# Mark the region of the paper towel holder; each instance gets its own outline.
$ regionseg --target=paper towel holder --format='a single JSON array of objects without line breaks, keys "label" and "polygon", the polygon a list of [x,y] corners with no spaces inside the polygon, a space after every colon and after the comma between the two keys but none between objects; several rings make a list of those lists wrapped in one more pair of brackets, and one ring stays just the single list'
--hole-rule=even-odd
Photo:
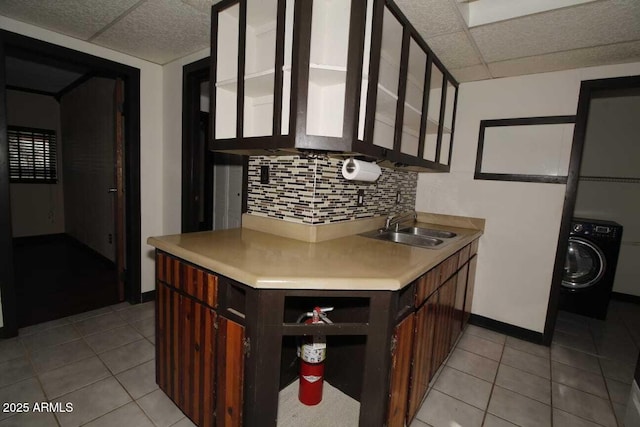
[{"label": "paper towel holder", "polygon": [[370,162],[349,158],[344,161],[342,168],[342,174],[345,179],[350,180],[370,182],[374,182],[381,176],[381,168],[374,162]]}]

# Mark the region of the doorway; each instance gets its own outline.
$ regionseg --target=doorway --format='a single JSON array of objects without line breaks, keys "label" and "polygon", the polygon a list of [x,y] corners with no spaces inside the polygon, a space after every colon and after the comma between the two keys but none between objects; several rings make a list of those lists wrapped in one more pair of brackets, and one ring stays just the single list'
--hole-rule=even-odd
[{"label": "doorway", "polygon": [[[577,207],[584,215],[584,209],[589,209],[590,204],[587,197],[577,206],[578,194],[581,181],[583,193],[589,182],[601,182],[618,183],[628,186],[636,186],[640,181],[640,177],[626,176],[595,176],[589,169],[591,165],[588,159],[585,164],[585,142],[589,137],[587,132],[591,112],[597,110],[594,104],[605,98],[633,96],[640,94],[640,76],[614,78],[584,81],[581,85],[576,118],[576,123],[569,166],[568,177],[554,268],[550,295],[544,334],[545,343],[550,344],[558,315],[561,290],[572,220]],[[624,166],[612,164],[609,148],[602,147],[601,155],[596,156],[599,164],[624,174]],[[580,170],[585,167],[584,175]],[[630,190],[626,186],[625,193]],[[610,195],[612,190],[606,190]],[[640,199],[636,197],[632,202]]]},{"label": "doorway", "polygon": [[[6,61],[19,61],[39,64],[52,70],[67,70],[81,75],[72,83],[54,94],[62,106],[76,103],[64,108],[71,114],[61,121],[71,123],[60,140],[63,145],[67,137],[70,147],[75,133],[77,150],[72,167],[58,166],[66,172],[61,178],[68,184],[74,181],[77,188],[69,187],[66,195],[86,204],[67,204],[75,209],[72,231],[66,232],[63,219],[54,230],[63,233],[48,233],[52,228],[22,233],[18,228],[25,223],[22,214],[16,215],[17,191],[11,192],[9,183],[17,177],[9,174],[9,142],[6,131],[0,134],[0,183],[0,256],[9,261],[0,268],[0,287],[4,321],[2,335],[16,336],[18,327],[94,308],[123,300],[133,303],[140,302],[140,196],[139,149],[139,70],[134,68],[2,30],[0,34],[0,86],[1,98],[7,99],[8,89],[15,95],[17,87],[6,88]],[[91,126],[81,120],[75,120],[78,113],[98,93],[109,96],[109,102],[100,106],[108,109],[109,123],[103,123],[111,132],[111,145],[100,150],[82,147],[83,141],[92,140],[96,137],[84,132]],[[108,169],[109,185],[102,192],[83,187],[89,179],[80,175],[74,180],[70,179],[90,157]],[[57,310],[41,310],[39,315],[25,316],[24,308],[42,299],[43,306],[56,307],[55,298],[46,298],[47,292],[58,290],[58,301],[64,301],[66,306],[57,305]],[[28,271],[37,287],[26,291],[18,286],[24,285],[24,276],[18,279],[15,274]],[[68,261],[70,266],[65,277],[52,280],[53,274],[46,275],[47,268],[60,272],[60,266]],[[62,209],[49,209],[47,222],[58,222]],[[110,295],[100,295],[105,289],[87,285],[110,281]],[[8,128],[7,111],[0,111],[0,131]],[[92,210],[100,215],[106,227],[91,227],[101,219],[87,214]],[[120,154],[113,144],[118,134],[122,143]],[[100,196],[104,203],[90,200],[94,192]],[[36,257],[27,255],[31,249],[40,254]],[[117,242],[123,242],[120,250],[116,252]],[[120,221],[116,221],[117,212],[122,212]],[[17,236],[32,235],[14,241]],[[53,95],[49,93],[35,93],[41,96]],[[103,165],[108,158],[110,165]]]},{"label": "doorway", "polygon": [[209,75],[210,57],[183,66],[183,133],[182,156],[182,233],[189,232],[233,228],[241,226],[241,216],[247,209],[248,157],[212,152],[208,149],[210,123],[209,102]]}]

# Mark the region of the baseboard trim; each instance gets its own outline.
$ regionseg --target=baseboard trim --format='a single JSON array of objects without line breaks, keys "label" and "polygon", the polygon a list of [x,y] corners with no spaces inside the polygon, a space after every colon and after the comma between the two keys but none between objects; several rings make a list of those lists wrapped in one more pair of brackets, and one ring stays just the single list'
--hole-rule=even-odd
[{"label": "baseboard trim", "polygon": [[141,302],[143,303],[151,301],[154,301],[156,298],[156,290],[151,290],[153,291],[142,292],[141,295]]},{"label": "baseboard trim", "polygon": [[537,344],[545,345],[543,333],[537,332],[527,329],[499,321],[475,314],[471,314],[469,322],[471,324],[498,332],[510,336]]},{"label": "baseboard trim", "polygon": [[64,233],[56,233],[52,234],[36,235],[13,237],[13,243],[18,245],[23,244],[28,244],[46,242],[53,241],[64,238],[68,235]]},{"label": "baseboard trim", "polygon": [[619,301],[628,302],[640,305],[640,296],[633,295],[616,292],[612,292],[611,294],[611,298]]}]

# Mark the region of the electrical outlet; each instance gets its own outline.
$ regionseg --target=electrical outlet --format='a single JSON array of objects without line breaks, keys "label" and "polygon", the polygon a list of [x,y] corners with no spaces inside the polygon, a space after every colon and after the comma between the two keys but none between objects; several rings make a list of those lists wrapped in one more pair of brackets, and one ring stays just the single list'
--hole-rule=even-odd
[{"label": "electrical outlet", "polygon": [[363,189],[359,189],[357,195],[357,206],[360,207],[364,205],[364,191]]},{"label": "electrical outlet", "polygon": [[266,166],[260,166],[260,183],[263,184],[268,184],[269,182],[269,166],[264,165]]},{"label": "electrical outlet", "polygon": [[400,204],[401,202],[401,193],[402,192],[398,191],[396,193],[396,205]]}]

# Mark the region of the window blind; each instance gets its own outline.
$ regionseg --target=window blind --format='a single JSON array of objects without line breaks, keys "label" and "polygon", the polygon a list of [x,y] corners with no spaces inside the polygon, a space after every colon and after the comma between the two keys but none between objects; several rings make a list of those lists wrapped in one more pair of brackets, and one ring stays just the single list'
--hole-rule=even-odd
[{"label": "window blind", "polygon": [[9,163],[10,181],[16,183],[57,183],[57,162],[56,133],[52,130],[10,126],[7,131],[9,147]]}]

